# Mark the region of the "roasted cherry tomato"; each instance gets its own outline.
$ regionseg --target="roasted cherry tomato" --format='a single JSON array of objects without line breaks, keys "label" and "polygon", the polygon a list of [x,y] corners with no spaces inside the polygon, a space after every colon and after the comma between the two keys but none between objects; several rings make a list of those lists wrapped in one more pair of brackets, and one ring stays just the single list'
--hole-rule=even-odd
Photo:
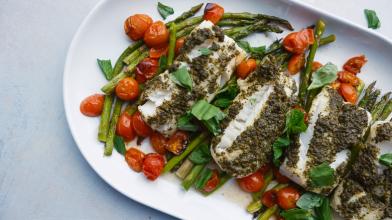
[{"label": "roasted cherry tomato", "polygon": [[169,32],[165,24],[161,21],[157,21],[153,23],[152,23],[147,30],[144,35],[144,42],[150,47],[161,47],[167,44],[168,42],[169,36]]},{"label": "roasted cherry tomato", "polygon": [[210,178],[206,183],[203,189],[204,192],[210,192],[214,190],[216,188],[220,181],[218,173],[218,171],[214,170],[212,172],[212,176]]},{"label": "roasted cherry tomato", "polygon": [[237,179],[238,182],[242,190],[246,191],[247,192],[258,192],[264,185],[264,179],[263,175],[259,172],[258,171],[246,177],[245,177]]},{"label": "roasted cherry tomato", "polygon": [[135,138],[135,132],[132,125],[132,116],[127,113],[128,112],[123,112],[119,118],[117,123],[116,132],[119,136],[123,137],[125,141],[130,141]]},{"label": "roasted cherry tomato", "polygon": [[215,24],[217,24],[220,20],[222,17],[224,13],[224,8],[217,4],[213,3],[207,3],[206,7],[205,5],[204,16],[204,20],[208,20]]},{"label": "roasted cherry tomato", "polygon": [[89,96],[82,101],[80,105],[80,112],[86,116],[93,117],[98,116],[102,113],[104,100],[104,95],[99,94],[96,94]]},{"label": "roasted cherry tomato", "polygon": [[360,72],[362,67],[367,61],[366,57],[364,55],[360,55],[360,56],[353,57],[348,60],[343,66],[343,69],[349,72],[356,74]]},{"label": "roasted cherry tomato", "polygon": [[329,85],[334,89],[337,90],[340,88],[341,82],[338,80],[335,81]]},{"label": "roasted cherry tomato", "polygon": [[130,168],[137,172],[141,172],[142,170],[143,161],[145,156],[145,154],[137,148],[132,147],[127,150],[125,155],[125,159]]},{"label": "roasted cherry tomato", "polygon": [[276,200],[277,200],[276,195],[276,191],[273,189],[266,191],[262,196],[261,200],[262,204],[269,208],[273,206],[277,203]]},{"label": "roasted cherry tomato", "polygon": [[169,139],[167,146],[166,144],[166,149],[172,153],[176,155],[179,155],[185,148],[188,142],[188,138],[189,138],[187,133],[183,131],[176,131]]},{"label": "roasted cherry tomato", "polygon": [[346,71],[341,71],[339,72],[338,73],[338,78],[340,82],[344,83],[348,83],[354,86],[358,86],[360,82],[359,78],[354,74],[350,72]]},{"label": "roasted cherry tomato", "polygon": [[344,99],[344,100],[353,104],[355,104],[357,101],[358,96],[357,91],[355,87],[348,83],[341,83],[339,90],[339,92]]},{"label": "roasted cherry tomato", "polygon": [[155,131],[151,134],[150,138],[151,144],[155,151],[160,154],[165,154],[166,152],[166,148],[168,144],[168,139],[158,132],[155,132]]},{"label": "roasted cherry tomato", "polygon": [[263,166],[257,171],[259,172],[263,175],[267,173],[271,168],[271,165],[269,164],[267,164]]},{"label": "roasted cherry tomato", "polygon": [[274,168],[273,171],[274,176],[277,182],[282,183],[289,183],[290,181],[290,179],[283,175],[279,172],[278,168]]},{"label": "roasted cherry tomato", "polygon": [[138,136],[147,137],[152,133],[152,129],[144,122],[139,111],[136,111],[132,116],[132,125],[135,131]]},{"label": "roasted cherry tomato", "polygon": [[277,191],[276,196],[277,194],[277,202],[280,207],[285,210],[291,209],[296,207],[296,203],[300,197],[300,193],[299,192],[296,188],[289,186],[288,186]]},{"label": "roasted cherry tomato", "polygon": [[252,72],[256,69],[257,64],[255,59],[249,59],[241,62],[236,68],[236,73],[239,78],[244,79]]},{"label": "roasted cherry tomato", "polygon": [[149,26],[152,24],[152,19],[148,15],[142,14],[136,14],[127,18],[124,23],[124,28],[125,32],[131,39],[135,41],[143,38],[144,35]]},{"label": "roasted cherry tomato", "polygon": [[185,37],[182,37],[176,40],[175,50],[175,54],[179,54],[180,50],[182,47],[185,41]]},{"label": "roasted cherry tomato", "polygon": [[165,160],[163,156],[157,153],[151,153],[146,155],[143,161],[142,169],[143,173],[147,178],[148,179],[153,181],[154,180],[159,177],[163,169],[165,164]]},{"label": "roasted cherry tomato", "polygon": [[157,59],[164,55],[166,55],[168,51],[168,45],[164,45],[164,46],[157,48],[151,48],[149,52],[149,57],[152,58]]},{"label": "roasted cherry tomato", "polygon": [[115,91],[117,96],[121,99],[125,101],[135,100],[138,97],[139,93],[139,86],[136,80],[131,77],[127,77],[121,80],[120,80],[116,87]]},{"label": "roasted cherry tomato", "polygon": [[135,71],[136,75],[136,81],[141,84],[152,78],[156,73],[159,67],[159,63],[158,60],[150,58],[145,58],[138,64]]},{"label": "roasted cherry tomato", "polygon": [[293,75],[297,73],[303,69],[305,64],[305,54],[293,54],[288,62],[288,67],[287,65],[288,71],[291,75]]},{"label": "roasted cherry tomato", "polygon": [[312,63],[312,67],[311,68],[312,72],[313,72],[317,70],[321,67],[324,66],[320,63],[321,62],[315,61],[313,62]]},{"label": "roasted cherry tomato", "polygon": [[314,43],[314,36],[313,29],[304,29],[298,32],[294,32],[289,34],[284,38],[283,43],[284,48],[288,51],[295,54],[302,54],[306,51],[309,46],[310,45]]}]

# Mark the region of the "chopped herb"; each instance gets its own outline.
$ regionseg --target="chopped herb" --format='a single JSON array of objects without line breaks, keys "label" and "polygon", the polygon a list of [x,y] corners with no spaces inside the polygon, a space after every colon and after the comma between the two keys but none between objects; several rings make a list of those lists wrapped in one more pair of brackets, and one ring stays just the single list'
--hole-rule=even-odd
[{"label": "chopped herb", "polygon": [[312,209],[316,207],[320,207],[322,202],[323,197],[317,194],[309,192],[307,192],[303,194],[296,203],[297,207],[308,210]]},{"label": "chopped herb", "polygon": [[225,98],[221,98],[216,100],[212,103],[216,106],[222,108],[226,108],[231,105],[232,101],[231,99]]},{"label": "chopped herb", "polygon": [[321,205],[319,207],[315,207],[315,212],[317,216],[317,220],[332,220],[332,213],[330,205],[329,198],[323,196],[321,200]]},{"label": "chopped herb", "polygon": [[334,169],[333,169],[325,162],[321,164],[312,168],[309,175],[313,185],[317,187],[325,186],[329,186],[333,184],[334,182]]},{"label": "chopped herb", "polygon": [[215,136],[221,133],[221,129],[219,125],[219,121],[218,119],[214,117],[215,118],[208,119],[210,120],[202,121],[202,122],[207,129]]},{"label": "chopped herb", "polygon": [[374,10],[366,9],[365,8],[364,12],[367,19],[368,24],[368,28],[376,29],[380,27],[381,25],[381,23],[375,11]]},{"label": "chopped herb", "polygon": [[295,208],[293,209],[285,210],[280,213],[281,216],[286,220],[312,220],[316,219],[312,216],[312,213],[308,210],[301,209]]},{"label": "chopped herb", "polygon": [[159,59],[159,66],[158,73],[160,73],[164,71],[167,67],[167,57],[166,55],[162,55]]},{"label": "chopped herb", "polygon": [[388,154],[384,154],[380,156],[379,161],[382,164],[388,167],[392,168],[392,153],[386,153]]},{"label": "chopped herb", "polygon": [[159,14],[164,18],[162,19],[165,19],[170,15],[174,14],[174,12],[173,8],[170,7],[159,2],[158,1],[158,6],[157,6]]},{"label": "chopped herb", "polygon": [[294,134],[298,134],[307,130],[307,126],[305,123],[304,116],[305,116],[303,112],[297,109],[293,109],[289,111],[286,117],[286,125],[285,130],[289,135]]},{"label": "chopped herb", "polygon": [[191,161],[195,164],[204,164],[210,161],[212,157],[210,152],[209,145],[206,143],[202,143],[197,149],[192,152],[188,158]]},{"label": "chopped herb", "polygon": [[203,171],[200,174],[198,178],[195,183],[195,187],[198,189],[203,189],[208,180],[210,179],[213,173],[212,172],[209,168],[205,167]]},{"label": "chopped herb", "polygon": [[108,80],[112,79],[112,72],[113,70],[112,65],[110,60],[103,60],[97,59],[97,62],[100,68],[104,74],[105,78]]},{"label": "chopped herb", "polygon": [[246,41],[238,41],[237,44],[248,53],[249,53],[253,56],[251,57],[263,57],[265,54],[266,48],[265,46],[255,47],[251,47],[249,43]]},{"label": "chopped herb", "polygon": [[199,120],[208,120],[212,118],[217,117],[218,120],[220,120],[224,118],[224,113],[217,107],[211,104],[204,100],[200,100],[192,106],[191,113]]},{"label": "chopped herb", "polygon": [[125,154],[126,150],[123,138],[119,136],[116,135],[114,138],[114,147],[118,153],[122,154],[123,155]]},{"label": "chopped herb", "polygon": [[280,165],[280,158],[282,157],[284,148],[288,147],[290,144],[290,140],[287,136],[285,137],[279,137],[273,144],[273,162],[278,168]]},{"label": "chopped herb", "polygon": [[308,90],[310,90],[322,87],[329,84],[333,82],[337,79],[337,74],[338,70],[337,66],[329,62],[328,63],[321,67],[312,74],[312,82],[310,86],[309,85]]},{"label": "chopped herb", "polygon": [[187,88],[190,92],[192,89],[193,81],[186,67],[182,67],[178,69],[170,75],[172,81],[178,85],[182,87]]},{"label": "chopped herb", "polygon": [[202,55],[207,56],[213,53],[212,52],[210,49],[206,48],[201,48],[198,50]]},{"label": "chopped herb", "polygon": [[199,130],[199,126],[198,126],[193,123],[192,122],[193,116],[189,113],[185,113],[187,114],[182,115],[179,119],[177,123],[177,128],[179,128],[181,130],[194,132],[198,130]]}]

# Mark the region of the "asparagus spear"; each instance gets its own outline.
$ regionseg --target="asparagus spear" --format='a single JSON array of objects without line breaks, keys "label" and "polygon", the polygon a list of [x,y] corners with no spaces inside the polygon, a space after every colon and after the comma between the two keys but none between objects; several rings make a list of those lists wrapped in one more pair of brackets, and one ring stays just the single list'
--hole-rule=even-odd
[{"label": "asparagus spear", "polygon": [[182,183],[182,187],[183,186],[185,190],[189,190],[189,189],[193,184],[199,175],[202,170],[203,170],[206,165],[207,164],[198,164],[200,165],[195,165],[190,172],[186,177]]},{"label": "asparagus spear", "polygon": [[315,31],[315,40],[311,47],[306,63],[305,70],[301,72],[300,77],[300,83],[298,97],[299,97],[299,101],[305,106],[305,100],[307,93],[307,89],[309,85],[311,76],[311,70],[312,64],[314,60],[315,55],[318,48],[320,39],[325,29],[325,24],[322,20],[318,20],[316,24]]},{"label": "asparagus spear", "polygon": [[199,4],[191,8],[190,10],[183,13],[178,17],[172,21],[171,21],[166,24],[169,28],[172,23],[178,23],[183,21],[187,19],[188,18],[192,17],[194,15],[200,10],[203,5],[203,3]]},{"label": "asparagus spear", "polygon": [[177,30],[180,30],[186,27],[201,23],[204,20],[203,17],[199,16],[191,18],[190,18],[178,23],[177,26]]},{"label": "asparagus spear", "polygon": [[365,90],[365,92],[361,100],[359,101],[358,106],[363,108],[367,105],[368,99],[370,95],[373,91],[374,87],[376,83],[376,81],[373,81]]},{"label": "asparagus spear", "polygon": [[387,92],[389,93],[384,94],[379,101],[375,104],[373,109],[371,113],[372,115],[373,121],[374,121],[378,120],[389,100],[389,98],[391,94],[391,92]]},{"label": "asparagus spear", "polygon": [[221,20],[216,24],[221,27],[232,26],[238,26],[249,25],[254,24],[254,21],[252,20],[241,20],[227,19],[223,19]]},{"label": "asparagus spear", "polygon": [[267,220],[278,211],[278,209],[277,205],[275,205],[269,208],[256,219],[258,220]]},{"label": "asparagus spear", "polygon": [[180,38],[185,36],[191,33],[191,31],[199,24],[194,24],[196,25],[192,25],[184,28],[183,29],[178,31],[176,35],[176,38]]},{"label": "asparagus spear", "polygon": [[369,98],[368,96],[367,102],[365,108],[366,109],[371,112],[373,111],[374,107],[375,104],[378,98],[381,93],[382,92],[378,89],[377,88],[374,92],[370,93]]},{"label": "asparagus spear", "polygon": [[228,18],[235,19],[253,20],[258,19],[265,19],[272,22],[275,22],[290,30],[293,30],[293,28],[291,24],[286,20],[278,17],[262,14],[254,14],[246,12],[242,12],[244,13],[224,13],[222,19],[230,19]]},{"label": "asparagus spear", "polygon": [[105,144],[104,155],[106,156],[110,156],[112,153],[114,145],[114,139],[116,128],[117,123],[119,116],[121,112],[121,108],[123,103],[123,101],[117,98],[115,102],[114,108],[111,120],[106,142]]},{"label": "asparagus spear", "polygon": [[328,44],[334,42],[336,40],[336,36],[333,34],[329,35],[327,37],[321,38],[319,42],[319,46]]},{"label": "asparagus spear", "polygon": [[208,137],[208,133],[204,132],[200,134],[190,142],[187,148],[179,155],[175,156],[169,160],[166,164],[164,168],[163,173],[165,173],[169,171],[185,158],[188,155],[201,143]]},{"label": "asparagus spear", "polygon": [[[226,34],[235,40],[239,40],[245,37],[246,37],[252,33],[257,32],[269,32],[280,33],[284,31],[275,25],[271,25],[265,24],[264,25],[255,23],[257,24],[240,27],[236,27],[231,29],[239,28],[232,34],[233,33],[228,33]],[[226,35],[225,29],[224,32]]]},{"label": "asparagus spear", "polygon": [[[110,116],[112,105],[112,104],[114,97],[113,95],[108,96],[107,94],[105,97],[104,103],[104,107],[101,116],[99,128],[98,133],[98,140],[105,142],[106,140],[109,127]],[[112,77],[116,76],[120,73],[124,66],[123,60],[130,54],[136,50],[142,45],[143,45],[143,41],[140,40],[131,45],[125,49],[117,60],[113,69],[113,71],[111,75]]]},{"label": "asparagus spear", "polygon": [[135,60],[138,56],[139,58],[140,54],[148,50],[148,47],[145,45],[144,45],[140,47],[127,56],[123,61],[125,64],[130,65],[134,59]]},{"label": "asparagus spear", "polygon": [[211,195],[212,193],[216,191],[220,188],[228,181],[231,179],[231,176],[225,173],[226,174],[224,174],[220,177],[220,181],[218,185],[215,188],[215,189],[210,192],[204,193],[205,196]]},{"label": "asparagus spear", "polygon": [[116,76],[111,80],[104,86],[100,89],[106,94],[111,94],[115,88],[119,81],[120,81],[129,75],[129,73],[132,73],[136,67],[138,63],[148,56],[148,51],[146,51],[142,53],[128,66],[126,71],[122,71],[121,73]]},{"label": "asparagus spear", "polygon": [[107,138],[107,134],[109,129],[109,125],[110,115],[114,97],[114,95],[105,95],[104,105],[103,108],[100,120],[100,123],[98,133],[98,140],[104,142],[106,142]]},{"label": "asparagus spear", "polygon": [[385,106],[379,118],[381,120],[386,120],[391,113],[392,111],[392,99],[390,99]]},{"label": "asparagus spear", "polygon": [[167,64],[168,66],[172,65],[174,60],[174,56],[176,41],[176,36],[177,28],[175,23],[172,23],[170,26],[170,31],[169,44],[168,53]]}]

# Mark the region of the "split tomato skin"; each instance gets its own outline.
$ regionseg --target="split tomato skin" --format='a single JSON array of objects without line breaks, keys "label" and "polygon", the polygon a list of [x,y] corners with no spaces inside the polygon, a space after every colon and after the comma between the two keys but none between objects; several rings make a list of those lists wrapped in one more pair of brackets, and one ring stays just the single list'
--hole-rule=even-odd
[{"label": "split tomato skin", "polygon": [[304,67],[305,63],[305,54],[293,54],[290,59],[289,58],[287,69],[288,67],[288,72],[292,75],[294,75],[301,71]]},{"label": "split tomato skin", "polygon": [[263,205],[269,208],[275,205],[276,203],[277,205],[276,191],[273,189],[266,191],[262,196],[261,201]]},{"label": "split tomato skin", "polygon": [[313,29],[304,29],[298,32],[293,32],[289,34],[284,38],[283,42],[283,46],[287,51],[292,53],[295,54],[302,54],[308,49],[309,45],[313,44],[314,42],[314,36]]},{"label": "split tomato skin", "polygon": [[358,96],[356,88],[352,85],[348,83],[341,83],[339,89],[339,91],[340,95],[344,98],[344,100],[352,104],[355,104],[357,102]]},{"label": "split tomato skin", "polygon": [[256,69],[257,65],[256,60],[254,59],[249,59],[247,60],[243,60],[236,68],[236,73],[237,77],[242,78],[240,79],[245,79],[248,75]]},{"label": "split tomato skin", "polygon": [[207,3],[207,4],[205,7],[203,19],[204,17],[204,20],[208,20],[212,22],[213,24],[217,24],[221,19],[224,13],[224,8],[217,4],[213,3]]},{"label": "split tomato skin", "polygon": [[149,58],[145,58],[137,65],[135,70],[136,80],[139,84],[145,83],[148,80],[154,77],[159,67],[159,63],[157,59]]},{"label": "split tomato skin", "polygon": [[185,37],[182,37],[176,40],[175,49],[175,54],[177,55],[179,54],[181,49],[183,46],[185,42]]},{"label": "split tomato skin", "polygon": [[360,82],[359,78],[354,74],[350,72],[346,71],[341,71],[339,72],[338,73],[338,78],[341,83],[347,83],[352,85],[353,86],[358,86]]},{"label": "split tomato skin", "polygon": [[280,207],[285,210],[291,209],[296,207],[296,203],[300,197],[300,192],[295,188],[291,186],[287,186],[287,187],[281,189],[276,192],[277,202]]},{"label": "split tomato skin", "polygon": [[154,131],[151,135],[150,137],[150,141],[153,148],[156,152],[163,155],[166,153],[166,149],[168,144],[168,139],[158,132]]},{"label": "split tomato skin", "polygon": [[148,125],[148,124],[143,121],[145,120],[143,120],[140,112],[138,111],[132,115],[132,125],[137,135],[143,137],[148,137],[151,135],[152,131],[152,130]]},{"label": "split tomato skin", "polygon": [[350,58],[343,66],[343,69],[354,74],[360,73],[362,67],[366,64],[367,60],[365,56],[364,55],[361,55]]},{"label": "split tomato skin", "polygon": [[165,158],[161,155],[157,153],[151,153],[146,155],[143,161],[142,169],[143,173],[146,177],[148,179],[152,181],[153,181],[159,177],[163,170],[165,163]]},{"label": "split tomato skin", "polygon": [[156,48],[161,47],[167,44],[169,39],[169,31],[166,26],[162,21],[157,21],[153,23],[152,23],[146,31],[144,35],[144,41],[147,45],[149,48],[154,47]]},{"label": "split tomato skin", "polygon": [[168,151],[176,155],[179,155],[185,148],[188,142],[189,136],[186,132],[178,130],[170,137],[167,143],[166,148]]},{"label": "split tomato skin", "polygon": [[103,109],[104,99],[104,95],[99,94],[95,94],[85,98],[81,103],[80,106],[80,111],[83,115],[91,117],[95,117],[101,115]]},{"label": "split tomato skin", "polygon": [[131,77],[127,77],[119,81],[115,89],[115,91],[116,95],[121,99],[125,101],[131,101],[137,99],[137,98],[139,94],[139,85],[137,81],[133,78]]},{"label": "split tomato skin", "polygon": [[143,152],[138,149],[134,147],[132,147],[127,150],[125,155],[125,159],[129,167],[136,172],[141,172],[142,170],[143,162],[145,155]]},{"label": "split tomato skin", "polygon": [[124,138],[125,141],[130,141],[134,139],[136,135],[132,125],[132,116],[130,115],[125,111],[120,115],[116,128],[116,134]]},{"label": "split tomato skin", "polygon": [[146,31],[152,23],[152,21],[151,17],[145,14],[136,14],[127,18],[124,23],[124,30],[128,37],[134,41],[142,39]]}]

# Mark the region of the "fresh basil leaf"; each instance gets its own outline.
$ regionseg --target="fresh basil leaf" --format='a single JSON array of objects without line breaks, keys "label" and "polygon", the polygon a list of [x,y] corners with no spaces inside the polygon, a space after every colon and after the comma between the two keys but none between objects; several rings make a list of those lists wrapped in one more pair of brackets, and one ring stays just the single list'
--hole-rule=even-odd
[{"label": "fresh basil leaf", "polygon": [[214,117],[215,118],[212,118],[208,120],[202,121],[202,122],[207,129],[215,136],[221,133],[221,129],[219,125],[219,121]]},{"label": "fresh basil leaf", "polygon": [[307,192],[303,194],[296,203],[297,207],[308,210],[321,206],[322,201],[323,197],[317,194],[309,192]]},{"label": "fresh basil leaf", "polygon": [[368,24],[368,28],[376,29],[380,27],[381,25],[381,23],[375,11],[374,10],[366,9],[365,8],[364,12],[366,16]]},{"label": "fresh basil leaf", "polygon": [[213,53],[212,52],[210,49],[206,48],[200,48],[198,51],[203,55],[207,56]]},{"label": "fresh basil leaf", "polygon": [[190,91],[192,90],[193,82],[191,77],[186,67],[182,67],[178,69],[170,75],[172,81],[178,85],[182,87],[186,88]]},{"label": "fresh basil leaf", "polygon": [[305,116],[303,112],[297,109],[291,109],[286,116],[286,122],[285,133],[286,131],[289,135],[294,134],[298,134],[302,132],[305,132],[307,128],[304,117],[306,117]]},{"label": "fresh basil leaf", "polygon": [[312,82],[310,86],[309,85],[308,90],[310,90],[322,87],[329,84],[333,82],[337,79],[337,74],[338,70],[337,66],[329,62],[328,63],[321,67],[312,74]]},{"label": "fresh basil leaf", "polygon": [[311,212],[307,210],[295,208],[293,209],[285,210],[280,213],[281,216],[286,220],[314,220],[315,218],[313,217]]},{"label": "fresh basil leaf", "polygon": [[122,154],[123,155],[124,155],[126,151],[125,144],[123,138],[116,135],[114,138],[114,147],[118,153]]},{"label": "fresh basil leaf", "polygon": [[288,147],[290,144],[290,139],[287,137],[279,137],[273,144],[273,162],[278,168],[280,165],[280,158],[282,157],[284,148]]},{"label": "fresh basil leaf", "polygon": [[195,164],[204,164],[210,161],[212,157],[210,152],[209,145],[206,143],[202,143],[197,149],[192,152],[188,158],[191,161]]},{"label": "fresh basil leaf", "polygon": [[167,67],[167,57],[166,55],[162,55],[159,59],[159,64],[158,73],[160,73],[164,71]]},{"label": "fresh basil leaf", "polygon": [[329,186],[333,184],[334,182],[335,177],[334,176],[334,169],[333,169],[325,162],[321,164],[312,168],[309,175],[313,185],[317,187],[325,186]]},{"label": "fresh basil leaf", "polygon": [[100,68],[104,74],[105,78],[108,80],[112,79],[113,75],[112,77],[112,72],[113,70],[112,65],[110,60],[103,60],[97,59],[97,62]]},{"label": "fresh basil leaf", "polygon": [[177,128],[179,128],[181,130],[194,132],[198,130],[199,130],[199,126],[196,125],[192,123],[193,116],[189,113],[185,113],[187,114],[182,115],[179,119],[177,123]]},{"label": "fresh basil leaf", "polygon": [[204,100],[200,100],[192,106],[191,113],[193,115],[199,120],[207,120],[211,119],[215,117],[218,117],[217,120],[220,120],[224,118],[224,113],[217,107],[211,104]]},{"label": "fresh basil leaf", "polygon": [[231,105],[232,101],[231,99],[225,98],[221,98],[216,100],[212,103],[216,106],[222,108],[226,108]]},{"label": "fresh basil leaf", "polygon": [[162,19],[165,19],[170,15],[174,14],[174,12],[173,8],[170,7],[159,2],[158,1],[158,6],[157,6],[159,14],[164,18]]},{"label": "fresh basil leaf", "polygon": [[239,92],[239,87],[238,89],[237,81],[235,77],[232,77],[225,86],[219,91],[218,92],[215,99],[226,98],[232,100],[236,97]]},{"label": "fresh basil leaf", "polygon": [[211,177],[213,173],[212,172],[209,168],[205,167],[199,176],[195,183],[195,187],[198,189],[200,189],[204,188],[204,187],[207,182]]},{"label": "fresh basil leaf", "polygon": [[386,153],[388,154],[384,154],[380,156],[379,161],[382,164],[388,167],[392,168],[392,153]]},{"label": "fresh basil leaf", "polygon": [[250,53],[250,46],[249,42],[245,41],[238,41],[237,43],[239,47],[241,47],[245,52]]},{"label": "fresh basil leaf", "polygon": [[317,220],[332,220],[332,213],[330,205],[330,202],[328,197],[323,197],[321,200],[321,204],[320,206],[315,208],[315,212],[317,216]]}]

